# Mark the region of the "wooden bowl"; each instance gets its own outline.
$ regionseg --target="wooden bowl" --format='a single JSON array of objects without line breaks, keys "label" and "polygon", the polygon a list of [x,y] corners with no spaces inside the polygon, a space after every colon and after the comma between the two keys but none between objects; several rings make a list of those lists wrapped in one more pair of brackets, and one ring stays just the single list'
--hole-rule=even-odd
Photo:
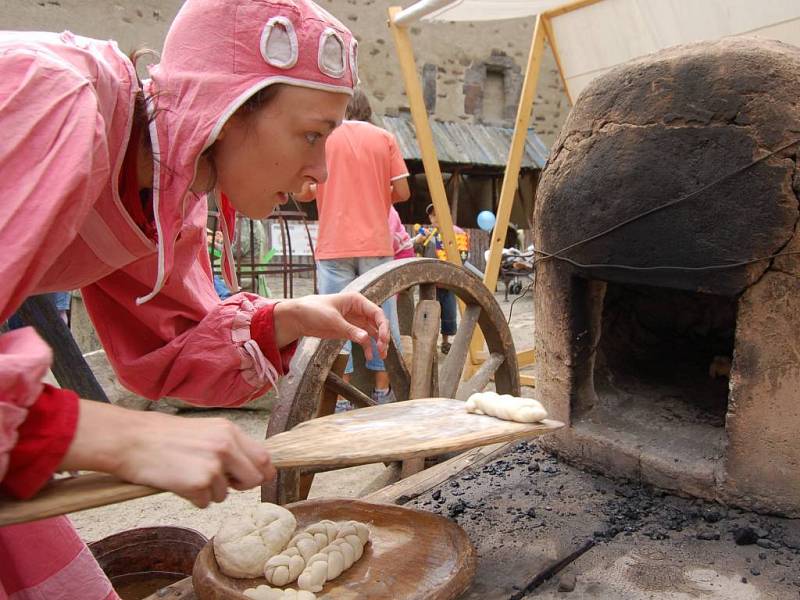
[{"label": "wooden bowl", "polygon": [[[415,509],[346,499],[315,499],[287,505],[297,518],[298,530],[318,520],[356,520],[369,524],[372,537],[361,559],[337,578],[328,582],[317,596],[318,600],[449,600],[457,598],[469,587],[474,576],[477,562],[475,551],[466,534],[457,524],[441,516]],[[237,579],[224,576],[216,562],[210,541],[197,557],[192,577],[197,600],[248,600],[242,591],[266,583],[265,579]]]}]

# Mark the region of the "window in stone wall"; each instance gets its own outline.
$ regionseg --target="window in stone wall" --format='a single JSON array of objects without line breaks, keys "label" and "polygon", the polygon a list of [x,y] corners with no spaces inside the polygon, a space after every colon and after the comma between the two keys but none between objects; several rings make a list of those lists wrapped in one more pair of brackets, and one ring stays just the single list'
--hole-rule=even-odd
[{"label": "window in stone wall", "polygon": [[463,88],[464,98],[464,114],[475,116],[476,121],[494,125],[512,125],[520,95],[522,80],[521,69],[512,58],[500,51],[494,49],[488,59],[475,62],[466,69]]},{"label": "window in stone wall", "polygon": [[488,124],[503,124],[504,118],[505,96],[505,92],[504,88],[505,80],[504,74],[501,70],[487,69],[484,87],[482,113],[482,121]]}]

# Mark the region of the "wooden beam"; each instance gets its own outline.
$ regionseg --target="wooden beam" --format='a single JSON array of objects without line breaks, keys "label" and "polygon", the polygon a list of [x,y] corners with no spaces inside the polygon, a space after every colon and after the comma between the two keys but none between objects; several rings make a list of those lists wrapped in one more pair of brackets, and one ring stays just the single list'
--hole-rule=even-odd
[{"label": "wooden beam", "polygon": [[353,403],[359,407],[368,407],[377,405],[377,402],[358,388],[351,384],[332,371],[326,377],[325,385],[326,389],[337,394],[347,400]]},{"label": "wooden beam", "polygon": [[391,384],[393,390],[397,401],[403,401],[409,399],[410,383],[410,374],[405,360],[401,354],[402,349],[397,348],[393,340],[390,335],[390,340],[386,358],[384,361],[386,371],[389,376]]},{"label": "wooden beam", "polygon": [[501,353],[492,353],[488,359],[482,364],[473,377],[463,384],[457,392],[456,398],[460,400],[467,400],[471,394],[482,391],[488,383],[493,377],[500,365],[504,362],[505,358]]},{"label": "wooden beam", "polygon": [[570,106],[574,104],[568,85],[560,55],[558,51],[556,40],[551,21],[549,17],[545,16],[543,18],[543,22],[546,38],[549,44],[557,65],[557,66],[567,99]]},{"label": "wooden beam", "polygon": [[[529,56],[513,133],[510,151],[502,185],[495,225],[492,234],[488,260],[484,272],[484,284],[494,293],[498,278],[503,246],[518,182],[520,167],[537,88],[544,46],[545,32],[541,15],[536,18]],[[472,358],[483,350],[483,336],[477,331],[470,348]]]},{"label": "wooden beam", "polygon": [[471,304],[465,308],[451,348],[444,362],[441,375],[440,390],[443,397],[454,398],[461,380],[469,349],[469,345],[482,310],[481,306],[477,304]]},{"label": "wooden beam", "polygon": [[51,369],[60,386],[74,391],[82,398],[109,403],[107,396],[83,356],[68,326],[61,318],[50,295],[38,295],[27,298],[19,308],[17,312],[24,323],[35,328],[37,332],[53,350],[54,358]]},{"label": "wooden beam", "polygon": [[422,160],[431,197],[436,213],[446,252],[448,261],[461,267],[461,261],[456,244],[452,219],[430,125],[415,62],[411,41],[406,27],[398,26],[393,22],[395,17],[403,8],[395,6],[389,8],[389,24],[399,60],[401,73],[409,103],[416,134],[422,156]]},{"label": "wooden beam", "polygon": [[[437,350],[437,342],[439,333],[441,308],[438,300],[424,299],[419,302],[416,308],[412,329],[413,355],[409,399],[415,399],[427,397],[438,394],[438,379],[436,358]],[[403,460],[400,477],[405,478],[415,474],[423,470],[425,465],[425,456]],[[426,290],[430,295],[430,289]]]},{"label": "wooden beam", "polygon": [[440,304],[434,300],[422,300],[417,306],[415,313],[412,335],[413,345],[413,362],[411,370],[411,382],[409,398],[414,399],[429,397],[431,393],[432,374],[440,324]]},{"label": "wooden beam", "polygon": [[550,19],[591,5],[599,2],[602,0],[575,0],[573,1],[552,9],[541,14],[540,16]]},{"label": "wooden beam", "polygon": [[[334,414],[338,398],[344,389],[335,384],[334,378],[341,382],[344,387],[348,385],[341,378],[347,365],[348,357],[347,353],[341,352],[336,358],[326,379],[326,383],[320,396],[315,417],[319,417]],[[290,472],[295,483],[291,486],[292,493],[297,495],[297,500],[303,500],[307,498],[313,482],[314,473],[302,473],[298,468]]]},{"label": "wooden beam", "polygon": [[539,76],[544,45],[545,33],[541,14],[536,20],[527,68],[517,113],[510,151],[501,189],[500,198],[492,238],[489,257],[484,273],[484,282],[490,290],[494,290],[497,284],[501,255],[512,206],[518,183],[519,172],[531,117]]},{"label": "wooden beam", "polygon": [[480,466],[506,453],[513,447],[514,443],[499,443],[470,450],[412,476],[367,495],[360,499],[371,502],[390,504],[404,504],[449,480],[459,476],[467,470]]},{"label": "wooden beam", "polygon": [[517,357],[518,365],[520,368],[534,364],[535,360],[535,353],[533,348],[517,352]]}]

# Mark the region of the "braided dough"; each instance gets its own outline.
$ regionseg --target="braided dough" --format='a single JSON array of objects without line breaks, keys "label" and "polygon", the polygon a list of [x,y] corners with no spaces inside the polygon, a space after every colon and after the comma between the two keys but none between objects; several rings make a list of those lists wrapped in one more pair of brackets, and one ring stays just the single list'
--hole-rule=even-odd
[{"label": "braided dough", "polygon": [[547,417],[547,413],[541,403],[535,399],[516,397],[507,394],[501,395],[494,392],[473,393],[468,399],[466,403],[467,412],[492,416],[505,420],[518,422],[529,423],[540,421]]},{"label": "braided dough", "polygon": [[254,600],[316,600],[316,595],[308,591],[299,591],[292,589],[288,589],[284,590],[270,587],[266,585],[259,585],[258,587],[247,589],[243,592],[245,596]]},{"label": "braided dough", "polygon": [[228,517],[222,524],[217,534],[213,539],[213,549],[216,560],[221,570],[225,575],[236,578],[250,578],[259,577],[263,574],[265,563],[285,547],[296,527],[296,520],[293,514],[285,508],[269,503],[255,505],[247,514]]},{"label": "braided dough", "polygon": [[369,540],[369,530],[366,525],[355,521],[350,521],[341,524],[336,539],[307,560],[305,568],[298,578],[297,582],[300,589],[315,592],[321,591],[325,582],[333,579],[338,576],[362,556],[364,547]]},{"label": "braided dough", "polygon": [[328,520],[324,520],[306,527],[304,531],[292,538],[287,547],[281,554],[274,556],[267,561],[264,572],[265,580],[274,585],[283,586],[294,581],[302,573],[310,559],[336,540],[350,535],[363,536],[366,541],[369,537],[369,532],[366,525],[353,521],[338,523]]}]

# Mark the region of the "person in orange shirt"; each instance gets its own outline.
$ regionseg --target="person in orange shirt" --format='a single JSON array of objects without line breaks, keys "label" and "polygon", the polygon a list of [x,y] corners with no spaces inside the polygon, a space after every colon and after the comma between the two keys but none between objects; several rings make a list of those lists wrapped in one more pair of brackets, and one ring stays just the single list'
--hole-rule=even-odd
[{"label": "person in orange shirt", "polygon": [[[370,123],[372,112],[368,99],[362,90],[356,89],[346,109],[346,119],[329,137],[326,145],[327,181],[308,188],[295,198],[301,201],[310,201],[316,196],[319,219],[319,231],[315,250],[320,294],[337,293],[363,273],[394,258],[393,242],[389,227],[389,211],[393,203],[408,200],[410,193],[407,178],[409,174],[394,135]],[[366,363],[367,368],[375,373],[374,399],[381,404],[392,401],[393,395],[383,362],[374,351],[373,358]],[[395,297],[382,304],[390,325],[393,338],[398,346],[400,337]],[[354,370],[351,356],[345,371],[346,377]]]}]

